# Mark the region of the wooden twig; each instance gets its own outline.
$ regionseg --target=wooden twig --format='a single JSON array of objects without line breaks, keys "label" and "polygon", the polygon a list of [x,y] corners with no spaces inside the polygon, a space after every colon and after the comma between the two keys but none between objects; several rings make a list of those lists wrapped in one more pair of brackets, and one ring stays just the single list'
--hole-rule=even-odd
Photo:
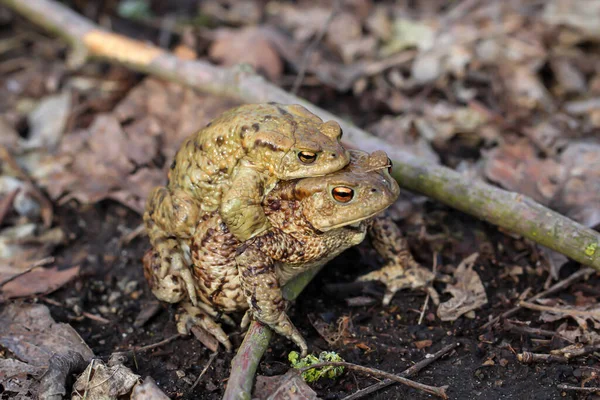
[{"label": "wooden twig", "polygon": [[[435,353],[422,360],[399,374],[399,376],[406,377],[410,377],[415,375],[423,369],[449,352],[460,346],[458,342],[444,347]],[[358,391],[342,399],[343,400],[355,400],[382,389],[397,382],[386,378],[382,381]]]},{"label": "wooden twig", "polygon": [[402,376],[389,373],[373,368],[366,367],[351,363],[345,362],[324,362],[311,365],[311,366],[300,369],[300,373],[316,368],[320,368],[330,366],[340,366],[365,374],[394,381],[439,397],[447,400],[446,390],[449,386],[436,387],[419,383],[408,379]]},{"label": "wooden twig", "polygon": [[213,352],[210,356],[205,366],[189,390],[189,393],[191,393],[199,383],[201,379],[208,369],[218,354],[218,352]]},{"label": "wooden twig", "polygon": [[589,318],[600,319],[600,310],[581,310],[564,308],[558,307],[546,306],[525,301],[521,301],[519,304],[521,307],[537,311],[543,311],[570,316],[575,316]]},{"label": "wooden twig", "polygon": [[[548,289],[533,296],[526,301],[530,302],[547,296],[558,292],[568,287],[573,283],[585,276],[588,276],[594,273],[594,270],[587,268],[583,268],[573,274],[567,278],[563,280],[558,282]],[[518,305],[500,315],[500,316],[494,318],[479,328],[482,329],[486,329],[495,324],[501,319],[511,317],[521,309],[521,305]]]},{"label": "wooden twig", "polygon": [[568,390],[584,392],[589,393],[593,393],[597,392],[600,393],[600,387],[587,387],[575,386],[564,384],[560,384],[556,387],[562,390]]},{"label": "wooden twig", "polygon": [[272,101],[283,103],[295,103],[303,105],[325,120],[338,120],[345,133],[345,140],[348,145],[370,152],[385,149],[394,163],[393,176],[401,186],[411,191],[420,193],[507,230],[521,235],[600,271],[600,234],[535,202],[529,197],[497,188],[480,181],[473,181],[452,170],[406,152],[362,130],[350,123],[293,95],[266,81],[247,67],[240,67],[229,69],[221,68],[202,61],[181,59],[161,48],[106,31],[59,3],[51,0],[0,0],[4,4],[70,42],[79,57],[85,56],[99,58],[115,64],[119,64],[169,80],[184,84],[202,91],[251,103]]},{"label": "wooden twig", "polygon": [[227,385],[223,400],[234,400],[242,398],[251,398],[251,394],[256,370],[262,356],[267,349],[272,333],[271,329],[258,322],[254,321],[250,325],[245,337],[232,362],[231,373]]},{"label": "wooden twig", "polygon": [[538,353],[525,352],[517,354],[517,360],[525,364],[530,364],[542,362],[543,363],[548,363],[552,362],[557,363],[568,363],[569,359],[563,356],[553,355],[552,354]]},{"label": "wooden twig", "polygon": [[111,356],[125,356],[130,355],[135,353],[139,353],[154,349],[155,348],[163,346],[175,340],[184,336],[185,335],[179,334],[175,334],[160,341],[155,343],[144,346],[139,347],[135,347],[131,349],[120,351],[114,352]]}]

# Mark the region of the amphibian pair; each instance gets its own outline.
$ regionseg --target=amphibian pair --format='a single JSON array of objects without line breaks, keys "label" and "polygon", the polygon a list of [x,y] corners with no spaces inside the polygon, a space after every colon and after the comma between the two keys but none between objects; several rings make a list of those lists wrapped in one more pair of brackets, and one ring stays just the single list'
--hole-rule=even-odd
[{"label": "amphibian pair", "polygon": [[242,106],[226,113],[184,143],[169,174],[169,187],[156,189],[148,202],[144,217],[153,247],[144,258],[144,271],[154,294],[163,301],[182,304],[177,328],[185,333],[195,324],[209,331],[229,350],[232,344],[216,319],[232,324],[226,313],[247,310],[247,315],[259,321],[296,343],[304,355],[307,350],[306,343],[286,314],[286,304],[280,288],[297,274],[323,265],[346,249],[361,242],[368,233],[376,249],[388,262],[381,272],[366,278],[381,280],[389,287],[385,300],[389,301],[395,290],[415,283],[404,276],[405,266],[418,273],[423,284],[434,277],[414,261],[395,223],[384,216],[377,216],[398,198],[399,187],[388,171],[392,164],[384,152],[366,153],[359,151],[346,152],[339,143],[341,131],[336,123],[322,121],[302,107],[270,104]]}]

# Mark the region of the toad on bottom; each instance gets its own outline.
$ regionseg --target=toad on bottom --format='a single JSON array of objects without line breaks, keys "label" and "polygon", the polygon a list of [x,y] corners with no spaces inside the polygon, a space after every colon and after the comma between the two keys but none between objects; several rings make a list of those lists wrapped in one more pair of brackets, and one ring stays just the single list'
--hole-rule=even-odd
[{"label": "toad on bottom", "polygon": [[[371,154],[352,150],[350,164],[340,171],[318,178],[307,178],[289,181],[281,181],[264,197],[262,209],[271,227],[266,232],[243,242],[234,237],[218,211],[207,214],[198,224],[193,237],[181,243],[182,257],[189,261],[198,303],[194,305],[188,301],[188,287],[177,273],[164,275],[160,273],[160,260],[155,250],[150,250],[144,258],[144,272],[155,295],[162,300],[182,304],[177,329],[186,333],[195,324],[211,332],[228,350],[232,345],[216,318],[228,323],[232,322],[225,314],[237,311],[246,311],[245,322],[251,317],[265,324],[298,345],[304,355],[307,351],[307,344],[286,313],[287,302],[283,298],[281,289],[289,280],[306,271],[323,265],[346,249],[362,242],[368,234],[375,248],[386,261],[382,274],[391,279],[381,279],[397,290],[402,287],[415,286],[414,277],[418,277],[421,287],[433,278],[433,274],[414,261],[396,223],[381,213],[396,200],[399,194],[399,187],[389,173],[391,163],[385,152],[379,151]],[[407,279],[406,271],[415,276]]]}]

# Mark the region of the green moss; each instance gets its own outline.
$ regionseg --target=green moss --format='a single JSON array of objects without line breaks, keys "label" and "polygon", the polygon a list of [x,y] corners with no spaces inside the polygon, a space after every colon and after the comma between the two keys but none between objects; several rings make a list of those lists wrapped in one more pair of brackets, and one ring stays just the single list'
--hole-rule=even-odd
[{"label": "green moss", "polygon": [[[300,369],[316,364],[326,362],[342,362],[344,361],[336,352],[321,352],[318,358],[310,354],[300,360],[298,352],[293,351],[289,353],[288,358],[293,368]],[[302,373],[303,379],[307,382],[313,382],[323,377],[326,377],[330,379],[335,379],[343,373],[345,367],[333,366],[329,366],[317,369],[309,369]]]},{"label": "green moss", "polygon": [[598,244],[596,243],[592,243],[587,246],[585,250],[585,254],[590,257],[592,257],[595,253],[598,247]]}]

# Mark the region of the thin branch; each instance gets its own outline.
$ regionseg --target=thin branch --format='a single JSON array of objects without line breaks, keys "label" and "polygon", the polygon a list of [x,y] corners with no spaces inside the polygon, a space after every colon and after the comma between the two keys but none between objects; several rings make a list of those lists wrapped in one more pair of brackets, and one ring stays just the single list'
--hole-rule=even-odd
[{"label": "thin branch", "polygon": [[[399,374],[399,376],[406,377],[410,377],[415,375],[423,369],[449,352],[460,346],[458,342],[444,347],[432,355],[427,355],[429,356]],[[343,400],[355,400],[382,389],[395,383],[395,381],[388,379],[382,381],[358,391],[342,399]]]},{"label": "thin branch", "polygon": [[231,372],[227,385],[223,400],[234,400],[242,398],[251,398],[252,388],[255,374],[259,363],[262,356],[267,349],[272,335],[271,329],[258,322],[253,321],[250,326],[246,335],[231,364],[232,365]]},{"label": "thin branch", "polygon": [[128,66],[132,69],[184,84],[202,91],[251,103],[272,101],[283,103],[297,103],[305,106],[325,120],[337,119],[344,130],[347,145],[370,152],[385,149],[395,165],[393,175],[402,187],[411,191],[421,193],[445,204],[505,229],[516,233],[600,271],[600,234],[535,202],[529,197],[497,188],[480,181],[473,181],[452,170],[406,152],[362,130],[350,123],[293,95],[266,81],[246,67],[227,69],[218,67],[203,61],[179,59],[174,55],[155,46],[121,36],[102,29],[63,5],[51,0],[0,0],[4,4],[35,22],[69,41],[78,54],[103,59],[112,63]]},{"label": "thin branch", "polygon": [[[539,299],[558,292],[568,287],[573,283],[585,276],[588,276],[594,273],[595,271],[589,268],[584,268],[574,273],[570,276],[563,280],[558,282],[551,287],[546,290],[535,295],[528,299],[529,302]],[[511,317],[521,309],[521,305],[518,305],[500,315],[500,316],[494,318],[479,328],[482,329],[486,329],[495,324],[501,319]]]},{"label": "thin branch", "polygon": [[532,303],[525,301],[521,301],[519,306],[529,309],[539,311],[544,311],[553,313],[557,314],[561,314],[574,317],[575,316],[583,317],[588,318],[600,319],[600,310],[581,310],[564,308],[548,306]]},{"label": "thin branch", "polygon": [[159,347],[163,346],[179,338],[184,336],[181,334],[175,334],[160,341],[155,343],[139,347],[135,347],[131,349],[120,351],[115,352],[110,356],[125,356],[130,355],[136,353],[141,353]]},{"label": "thin branch", "polygon": [[320,368],[330,366],[340,366],[365,374],[381,378],[389,379],[396,382],[401,383],[415,389],[446,399],[448,398],[445,392],[448,386],[436,387],[419,383],[408,379],[402,376],[389,373],[380,370],[346,362],[324,362],[311,365],[311,366],[300,369],[301,374],[302,373],[314,368]]}]

